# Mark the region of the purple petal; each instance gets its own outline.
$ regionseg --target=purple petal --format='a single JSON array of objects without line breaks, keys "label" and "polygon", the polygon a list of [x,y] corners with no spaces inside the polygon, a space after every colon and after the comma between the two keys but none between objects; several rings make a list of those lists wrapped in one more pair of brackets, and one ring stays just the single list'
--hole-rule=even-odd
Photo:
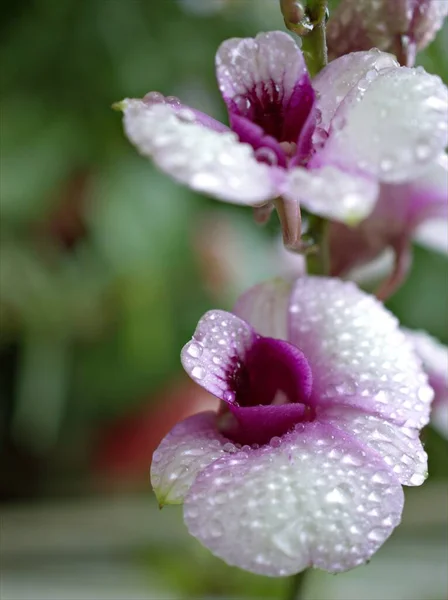
[{"label": "purple petal", "polygon": [[185,496],[197,475],[212,462],[225,455],[225,448],[229,447],[228,440],[218,432],[216,424],[216,414],[212,412],[204,412],[192,416],[177,424],[162,441],[153,455],[151,467],[151,482],[160,505],[169,504],[179,504],[183,502]]},{"label": "purple petal", "polygon": [[301,130],[306,121],[314,103],[314,95],[302,53],[291,37],[281,31],[258,34],[255,39],[250,38],[242,39],[235,38],[225,41],[218,50],[216,63],[219,86],[230,113],[244,117],[262,127],[265,132],[279,141],[297,142]]},{"label": "purple petal", "polygon": [[313,79],[313,86],[317,94],[317,106],[321,113],[321,121],[320,125],[325,131],[329,132],[331,122],[337,110],[348,94],[353,90],[360,80],[365,79],[368,72],[399,66],[393,56],[374,49],[368,52],[359,52],[349,54],[331,62]]},{"label": "purple petal", "polygon": [[367,173],[385,183],[398,183],[412,180],[423,174],[430,164],[440,156],[448,142],[448,90],[439,77],[427,74],[421,67],[414,69],[403,67],[368,71],[365,78],[356,85],[343,101],[331,123],[330,134],[322,150],[313,157],[313,165],[331,164],[342,169],[355,169]]},{"label": "purple petal", "polygon": [[297,280],[292,291],[289,308],[289,341],[301,349],[309,362],[313,375],[312,403],[317,406],[341,405],[357,407],[362,411],[410,428],[420,428],[428,422],[432,391],[408,340],[399,329],[397,319],[373,297],[361,291],[352,283],[329,278],[303,277]]},{"label": "purple petal", "polygon": [[232,203],[253,205],[262,204],[278,195],[277,183],[272,169],[256,160],[252,149],[249,145],[238,142],[236,135],[230,131],[224,132],[210,118],[205,119],[202,113],[196,113],[185,107],[180,110],[178,105],[165,102],[152,102],[137,100],[124,100],[122,104],[124,113],[124,125],[127,136],[143,155],[153,159],[157,166],[178,181],[187,185],[193,189]]},{"label": "purple petal", "polygon": [[257,450],[242,451],[220,459],[202,471],[191,488],[184,505],[184,515],[188,530],[216,555],[230,564],[255,573],[273,576],[286,576],[314,566],[333,572],[345,571],[365,562],[385,541],[400,520],[403,504],[402,489],[395,476],[376,453],[361,445],[352,437],[329,425],[314,423],[299,427],[297,431]]},{"label": "purple petal", "polygon": [[238,137],[240,142],[249,144],[255,149],[255,156],[258,160],[271,166],[278,166],[286,168],[287,164],[287,160],[286,155],[279,142],[271,136],[266,134],[262,128],[248,119],[237,114],[230,114],[230,121],[231,127]]},{"label": "purple petal", "polygon": [[[343,406],[329,406],[319,414],[319,419],[329,423],[352,435],[359,441],[380,455],[388,466],[394,473],[402,485],[417,486],[422,484],[427,476],[427,455],[419,438],[420,430],[400,427],[372,415],[366,414],[361,411]],[[347,457],[345,462],[350,463],[351,458]]]}]

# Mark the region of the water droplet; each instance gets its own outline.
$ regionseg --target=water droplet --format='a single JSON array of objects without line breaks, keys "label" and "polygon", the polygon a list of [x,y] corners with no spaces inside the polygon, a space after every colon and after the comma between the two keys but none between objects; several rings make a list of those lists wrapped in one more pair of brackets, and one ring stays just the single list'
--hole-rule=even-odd
[{"label": "water droplet", "polygon": [[204,367],[200,366],[195,366],[192,371],[192,377],[199,380],[204,378],[206,374],[206,371]]},{"label": "water droplet", "polygon": [[220,357],[218,356],[213,356],[212,361],[213,363],[217,365],[221,364],[222,361]]},{"label": "water droplet", "polygon": [[224,531],[222,524],[217,520],[215,519],[210,522],[210,535],[215,538],[221,537]]},{"label": "water droplet", "polygon": [[166,102],[164,97],[161,93],[154,91],[148,93],[144,96],[143,101],[148,104],[153,104]]},{"label": "water droplet", "polygon": [[416,148],[415,149],[416,156],[418,160],[426,160],[431,154],[431,147],[427,144],[417,144]]},{"label": "water droplet", "polygon": [[278,162],[277,154],[271,149],[266,147],[259,147],[255,152],[255,158],[260,162],[266,163],[271,166],[275,166]]},{"label": "water droplet", "polygon": [[383,484],[387,484],[389,483],[389,479],[386,474],[387,473],[383,472],[380,471],[375,473],[372,477],[372,482],[375,483]]},{"label": "water droplet", "polygon": [[177,112],[177,115],[179,119],[185,122],[192,123],[195,121],[195,115],[193,111],[187,108],[183,108]]},{"label": "water droplet", "polygon": [[165,100],[167,104],[169,104],[173,106],[178,106],[181,104],[179,98],[178,98],[174,96],[167,96]]},{"label": "water droplet", "polygon": [[273,436],[275,437],[272,437],[269,443],[271,447],[277,448],[278,447],[281,445],[281,438],[277,436]]},{"label": "water droplet", "polygon": [[235,400],[235,393],[232,391],[228,390],[224,392],[223,396],[223,400],[228,403],[233,403]]},{"label": "water droplet", "polygon": [[234,102],[237,108],[241,113],[246,114],[249,109],[250,109],[251,105],[251,104],[250,100],[246,97],[242,95],[238,95],[233,98],[233,102]]},{"label": "water droplet", "polygon": [[199,344],[193,343],[191,343],[188,348],[187,353],[191,356],[195,358],[197,358],[201,356],[202,352],[202,348]]},{"label": "water droplet", "polygon": [[155,450],[152,457],[152,461],[155,463],[160,461],[162,457],[162,453],[160,451],[156,450],[156,452]]},{"label": "water droplet", "polygon": [[422,484],[425,480],[425,476],[423,474],[415,473],[411,476],[410,481],[410,483],[413,485],[417,486]]},{"label": "water droplet", "polygon": [[378,529],[372,529],[368,534],[368,539],[372,541],[376,541],[378,542],[383,540],[385,536],[385,535],[382,529],[376,528]]},{"label": "water droplet", "polygon": [[345,488],[341,486],[337,486],[330,492],[326,494],[325,499],[328,503],[337,504],[344,504],[348,501],[350,497],[348,492]]},{"label": "water droplet", "polygon": [[233,443],[228,442],[224,444],[223,449],[224,451],[229,453],[233,453],[237,452],[237,448],[236,447]]}]

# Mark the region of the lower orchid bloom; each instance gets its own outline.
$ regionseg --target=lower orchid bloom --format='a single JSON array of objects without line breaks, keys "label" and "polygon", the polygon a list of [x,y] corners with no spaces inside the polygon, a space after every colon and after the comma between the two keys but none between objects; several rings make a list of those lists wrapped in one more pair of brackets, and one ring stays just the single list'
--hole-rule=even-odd
[{"label": "lower orchid bloom", "polygon": [[222,401],[219,413],[201,412],[176,425],[154,453],[150,476],[160,505],[184,503],[184,519],[191,534],[227,563],[267,576],[287,576],[312,566],[336,573],[364,564],[383,543],[400,521],[403,507],[402,485],[421,485],[426,477],[427,458],[419,439],[419,431],[428,421],[433,392],[405,334],[399,329],[397,321],[376,299],[359,290],[353,283],[327,278],[302,276],[292,284],[277,280],[256,286],[240,297],[233,314],[217,310],[207,312],[200,321],[192,339],[182,351],[182,363],[190,377]]},{"label": "lower orchid bloom", "polygon": [[447,144],[448,97],[446,88],[438,77],[427,74],[422,68],[412,69],[401,67],[391,55],[375,50],[350,54],[333,61],[311,80],[301,51],[288,34],[274,31],[260,34],[254,38],[226,40],[219,49],[216,58],[217,79],[229,114],[230,128],[207,115],[184,105],[176,98],[151,92],[142,99],[126,99],[117,105],[124,113],[124,125],[127,136],[143,155],[151,158],[160,169],[195,190],[225,201],[256,207],[259,220],[267,219],[274,204],[279,212],[285,245],[300,249],[300,205],[315,214],[353,225],[368,216],[375,206],[382,184],[400,185],[424,176],[439,158]]},{"label": "lower orchid bloom", "polygon": [[419,233],[420,227],[429,222],[441,224],[441,229],[446,231],[448,227],[448,156],[442,154],[425,175],[418,178],[411,182],[399,184],[382,184],[378,201],[372,213],[355,227],[349,227],[341,223],[331,223],[329,231],[329,245],[331,261],[331,274],[337,276],[347,275],[351,270],[374,260],[388,248],[393,250],[395,259],[391,274],[386,278],[378,292],[380,298],[385,299],[392,294],[404,280],[411,262],[411,246],[412,238]]}]

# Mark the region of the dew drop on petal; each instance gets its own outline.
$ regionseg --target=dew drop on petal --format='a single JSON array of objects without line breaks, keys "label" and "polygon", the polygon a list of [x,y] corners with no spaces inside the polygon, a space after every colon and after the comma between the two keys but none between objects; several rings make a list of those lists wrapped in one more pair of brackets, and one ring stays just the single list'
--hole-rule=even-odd
[{"label": "dew drop on petal", "polygon": [[187,351],[189,355],[195,358],[197,358],[201,356],[202,352],[202,348],[199,344],[193,343],[191,343]]},{"label": "dew drop on petal", "polygon": [[195,366],[192,370],[192,376],[196,379],[200,380],[204,378],[206,374],[206,370],[201,366]]},{"label": "dew drop on petal", "polygon": [[261,147],[256,150],[254,154],[256,159],[260,162],[266,163],[271,166],[275,166],[278,162],[277,156],[275,152],[271,149],[267,147]]}]

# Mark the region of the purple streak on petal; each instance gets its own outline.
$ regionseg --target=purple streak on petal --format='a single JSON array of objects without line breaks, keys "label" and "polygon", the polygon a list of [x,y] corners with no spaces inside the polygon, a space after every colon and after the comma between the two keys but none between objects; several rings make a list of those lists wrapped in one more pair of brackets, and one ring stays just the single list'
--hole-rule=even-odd
[{"label": "purple streak on petal", "polygon": [[260,162],[264,162],[271,166],[277,165],[286,168],[287,162],[286,156],[278,141],[270,135],[267,135],[261,127],[247,118],[239,115],[230,113],[230,122],[232,130],[237,134],[241,142],[250,144],[255,149],[255,156]]}]

